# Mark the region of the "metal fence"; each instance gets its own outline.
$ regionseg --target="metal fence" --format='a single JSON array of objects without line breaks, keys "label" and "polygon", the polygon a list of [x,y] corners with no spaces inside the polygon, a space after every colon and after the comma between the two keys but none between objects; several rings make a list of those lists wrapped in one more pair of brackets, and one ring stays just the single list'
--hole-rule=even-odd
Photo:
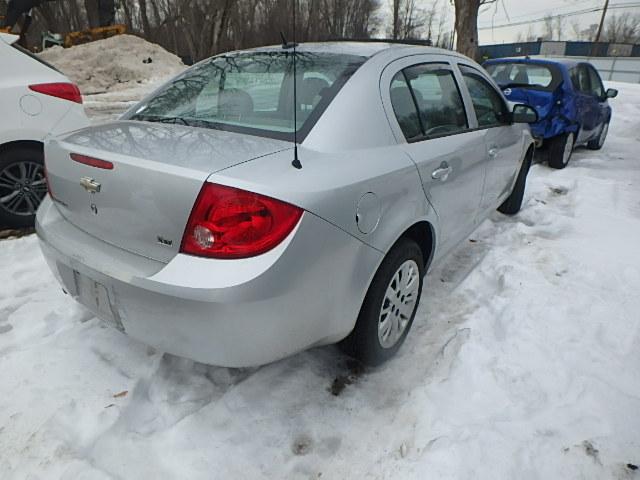
[{"label": "metal fence", "polygon": [[538,41],[534,42],[527,42],[504,44],[488,45],[479,47],[480,54],[483,59],[511,57],[514,56],[527,56],[540,55],[590,57],[640,57],[640,45],[611,43],[598,42],[600,43],[571,41],[567,42],[555,41]]},{"label": "metal fence", "polygon": [[[579,61],[587,61],[593,65],[599,72],[603,80],[608,81],[615,81],[631,83],[640,83],[640,57],[583,57],[573,56],[569,58]],[[541,55],[540,57],[545,57],[545,55]]]}]

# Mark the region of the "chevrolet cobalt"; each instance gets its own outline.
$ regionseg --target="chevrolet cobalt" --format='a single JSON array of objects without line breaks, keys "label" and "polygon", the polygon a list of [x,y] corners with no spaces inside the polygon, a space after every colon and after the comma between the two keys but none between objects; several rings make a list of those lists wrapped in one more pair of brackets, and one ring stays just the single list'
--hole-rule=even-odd
[{"label": "chevrolet cobalt", "polygon": [[44,152],[49,194],[37,214],[37,230],[45,257],[66,292],[105,321],[129,335],[163,351],[211,364],[234,367],[264,364],[317,345],[337,343],[362,362],[375,365],[387,360],[399,349],[409,331],[417,309],[427,268],[470,234],[495,209],[514,215],[521,207],[534,142],[527,123],[538,120],[534,109],[508,103],[487,72],[466,57],[440,49],[395,44],[336,42],[300,45],[295,52],[288,45],[228,53],[203,61],[164,85],[114,122],[85,129],[49,141]]}]

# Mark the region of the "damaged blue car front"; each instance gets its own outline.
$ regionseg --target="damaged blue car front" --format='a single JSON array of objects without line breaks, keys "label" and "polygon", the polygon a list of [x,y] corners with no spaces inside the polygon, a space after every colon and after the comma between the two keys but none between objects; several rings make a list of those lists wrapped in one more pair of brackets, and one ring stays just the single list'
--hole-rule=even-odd
[{"label": "damaged blue car front", "polygon": [[611,108],[608,104],[608,98],[616,97],[617,91],[613,89],[605,90],[601,79],[597,71],[591,64],[564,59],[551,59],[510,58],[487,61],[484,66],[503,91],[507,99],[515,103],[522,103],[535,107],[540,120],[530,127],[540,146],[548,152],[549,165],[555,168],[563,168],[568,164],[574,147],[584,145],[591,149],[600,149],[604,145],[611,116]]}]

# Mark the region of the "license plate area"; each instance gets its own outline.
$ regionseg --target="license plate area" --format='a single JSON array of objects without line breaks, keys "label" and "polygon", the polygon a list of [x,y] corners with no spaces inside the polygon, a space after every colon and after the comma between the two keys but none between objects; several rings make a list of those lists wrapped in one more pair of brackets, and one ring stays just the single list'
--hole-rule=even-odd
[{"label": "license plate area", "polygon": [[109,290],[102,284],[85,275],[73,270],[77,295],[79,302],[85,306],[95,314],[99,319],[123,332],[124,332],[124,327],[119,316],[117,311],[113,306],[112,300],[110,297]]}]

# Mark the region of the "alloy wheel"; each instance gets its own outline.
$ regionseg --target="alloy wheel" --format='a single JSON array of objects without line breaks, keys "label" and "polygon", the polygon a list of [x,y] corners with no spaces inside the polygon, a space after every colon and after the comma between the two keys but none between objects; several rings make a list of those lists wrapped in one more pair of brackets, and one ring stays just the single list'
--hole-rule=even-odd
[{"label": "alloy wheel", "polygon": [[45,196],[47,191],[44,169],[41,163],[30,161],[24,161],[10,164],[0,171],[0,207],[11,214],[19,216],[31,216],[35,214],[38,207]]}]

